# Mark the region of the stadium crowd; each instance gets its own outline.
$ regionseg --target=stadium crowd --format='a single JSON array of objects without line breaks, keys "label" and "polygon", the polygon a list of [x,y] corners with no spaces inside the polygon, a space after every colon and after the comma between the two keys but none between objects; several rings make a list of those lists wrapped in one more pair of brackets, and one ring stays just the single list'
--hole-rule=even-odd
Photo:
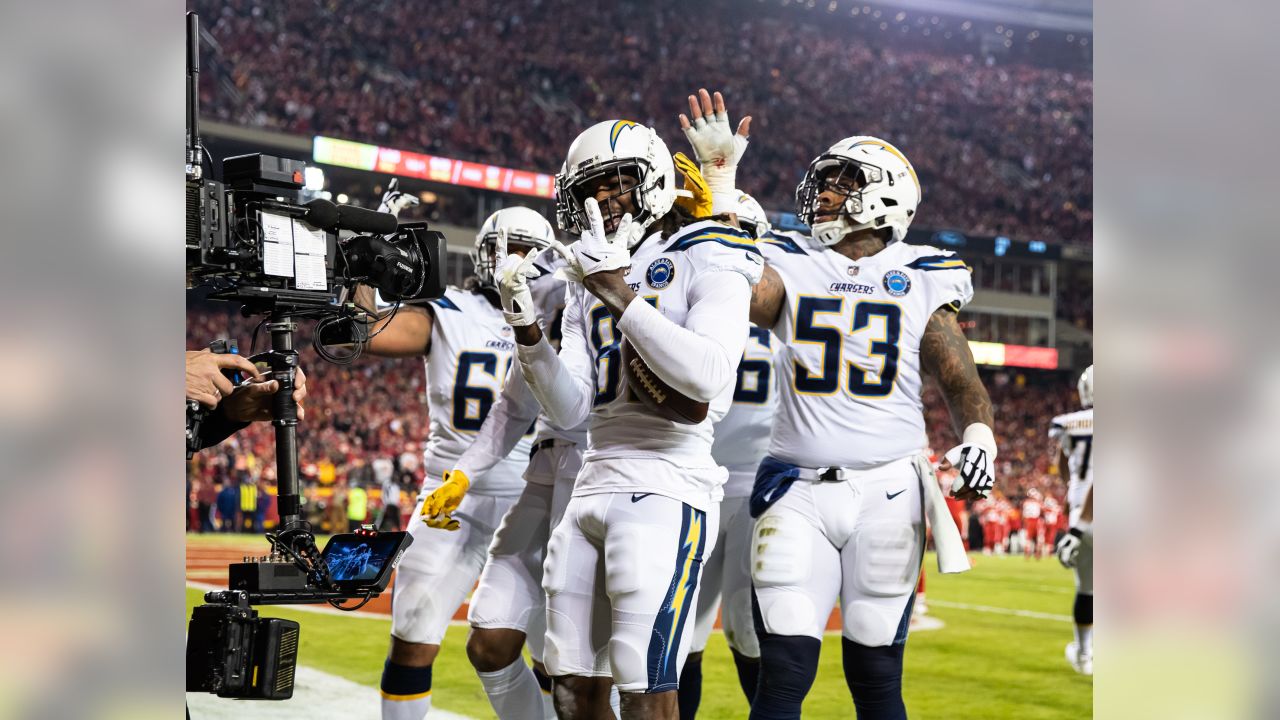
[{"label": "stadium crowd", "polygon": [[200,0],[194,3],[214,42],[206,45],[201,104],[209,118],[304,135],[322,134],[509,167],[555,172],[572,137],[593,119],[624,116],[657,127],[676,148],[682,145],[675,117],[686,93],[700,85],[725,89],[735,112],[753,114],[753,145],[739,182],[772,209],[791,209],[795,184],[812,157],[835,139],[853,133],[887,137],[911,155],[926,190],[919,226],[1079,244],[1092,242],[1092,73],[1084,66],[1047,65],[985,53],[981,38],[963,48],[910,42],[907,33],[885,32],[910,26],[912,38],[930,29],[923,16],[888,11],[882,21],[857,22],[846,14],[800,13],[786,19],[757,6],[726,0],[694,4],[670,0],[624,3],[536,0],[517,9],[500,0],[430,6],[394,2],[344,3],[334,0]]},{"label": "stadium crowd", "polygon": [[[330,530],[345,527],[352,518],[343,499],[355,488],[368,492],[369,509],[362,519],[373,522],[387,492],[400,493],[400,512],[410,513],[421,473],[418,457],[428,434],[424,377],[419,361],[363,357],[348,367],[324,363],[311,348],[310,327],[302,322],[296,337],[309,388],[303,429],[299,432],[300,476],[309,516],[317,526]],[[994,405],[1000,453],[997,463],[998,490],[1003,499],[1017,506],[1033,489],[1062,501],[1065,483],[1055,472],[1055,445],[1045,436],[1051,417],[1076,408],[1073,380],[1064,373],[1024,372],[1010,369],[982,371]],[[198,453],[188,465],[189,529],[194,532],[247,527],[258,529],[271,520],[274,503],[265,500],[276,492],[274,433],[269,423],[255,423],[217,447]],[[198,348],[217,338],[235,339],[242,355],[251,355],[253,323],[219,304],[195,306],[187,312],[187,347]],[[937,453],[958,443],[945,404],[936,387],[928,386],[924,398],[930,445]],[[263,331],[258,339],[260,351],[267,340]]]}]

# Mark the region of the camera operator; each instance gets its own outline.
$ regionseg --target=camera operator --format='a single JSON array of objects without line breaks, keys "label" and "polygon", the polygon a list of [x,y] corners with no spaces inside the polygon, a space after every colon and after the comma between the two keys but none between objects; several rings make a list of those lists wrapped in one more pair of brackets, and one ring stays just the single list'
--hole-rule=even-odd
[{"label": "camera operator", "polygon": [[[280,388],[277,381],[265,378],[254,364],[240,355],[229,353],[214,353],[207,349],[186,352],[186,398],[199,404],[210,411],[199,425],[200,449],[216,445],[253,422],[271,420],[271,397]],[[307,393],[305,375],[299,367],[296,372],[293,398],[298,404],[298,419],[304,418],[303,401]],[[223,370],[240,371],[248,381],[237,386],[223,374]]]}]

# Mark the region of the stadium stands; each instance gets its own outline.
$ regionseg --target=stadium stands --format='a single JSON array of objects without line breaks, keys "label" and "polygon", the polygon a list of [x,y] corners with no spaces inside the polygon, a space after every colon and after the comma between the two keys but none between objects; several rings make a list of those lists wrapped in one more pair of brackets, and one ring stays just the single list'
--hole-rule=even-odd
[{"label": "stadium stands", "polygon": [[[876,134],[890,139],[911,155],[926,189],[918,225],[1075,244],[1092,242],[1092,72],[1067,51],[1045,48],[1070,45],[1059,35],[1020,32],[1002,28],[993,46],[992,31],[956,18],[941,18],[832,3],[833,9],[785,13],[778,7],[725,1],[692,4],[670,0],[636,3],[537,0],[513,16],[507,3],[491,0],[424,7],[413,3],[258,0],[195,1],[210,34],[202,80],[203,107],[207,117],[302,135],[319,134],[546,172],[558,170],[570,139],[592,119],[622,116],[653,124],[677,145],[676,113],[683,109],[683,94],[701,85],[724,89],[736,115],[752,113],[755,140],[739,183],[773,209],[790,209],[795,184],[809,160],[833,141],[850,134]],[[1035,48],[1035,65],[1018,49]]]}]

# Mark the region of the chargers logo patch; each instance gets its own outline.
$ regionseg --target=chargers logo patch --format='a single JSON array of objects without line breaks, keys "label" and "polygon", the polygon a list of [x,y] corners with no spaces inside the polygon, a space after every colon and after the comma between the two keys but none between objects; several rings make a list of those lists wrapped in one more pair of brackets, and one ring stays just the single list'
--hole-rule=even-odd
[{"label": "chargers logo patch", "polygon": [[897,297],[901,297],[907,294],[911,287],[911,282],[908,276],[903,272],[899,270],[891,270],[884,275],[883,284],[886,291],[892,296]]},{"label": "chargers logo patch", "polygon": [[674,262],[668,258],[663,257],[657,259],[651,263],[646,272],[645,278],[646,282],[651,288],[658,289],[662,289],[668,286],[674,278],[675,272]]}]

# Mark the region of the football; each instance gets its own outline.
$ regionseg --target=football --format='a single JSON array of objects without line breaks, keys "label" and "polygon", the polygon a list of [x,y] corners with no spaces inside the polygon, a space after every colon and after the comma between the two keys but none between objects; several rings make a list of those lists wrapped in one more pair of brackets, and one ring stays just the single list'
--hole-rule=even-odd
[{"label": "football", "polygon": [[656,375],[641,358],[629,341],[625,337],[621,344],[621,358],[632,394],[650,409],[663,418],[683,424],[697,424],[706,419],[709,409],[709,403],[696,401],[677,391]]}]

